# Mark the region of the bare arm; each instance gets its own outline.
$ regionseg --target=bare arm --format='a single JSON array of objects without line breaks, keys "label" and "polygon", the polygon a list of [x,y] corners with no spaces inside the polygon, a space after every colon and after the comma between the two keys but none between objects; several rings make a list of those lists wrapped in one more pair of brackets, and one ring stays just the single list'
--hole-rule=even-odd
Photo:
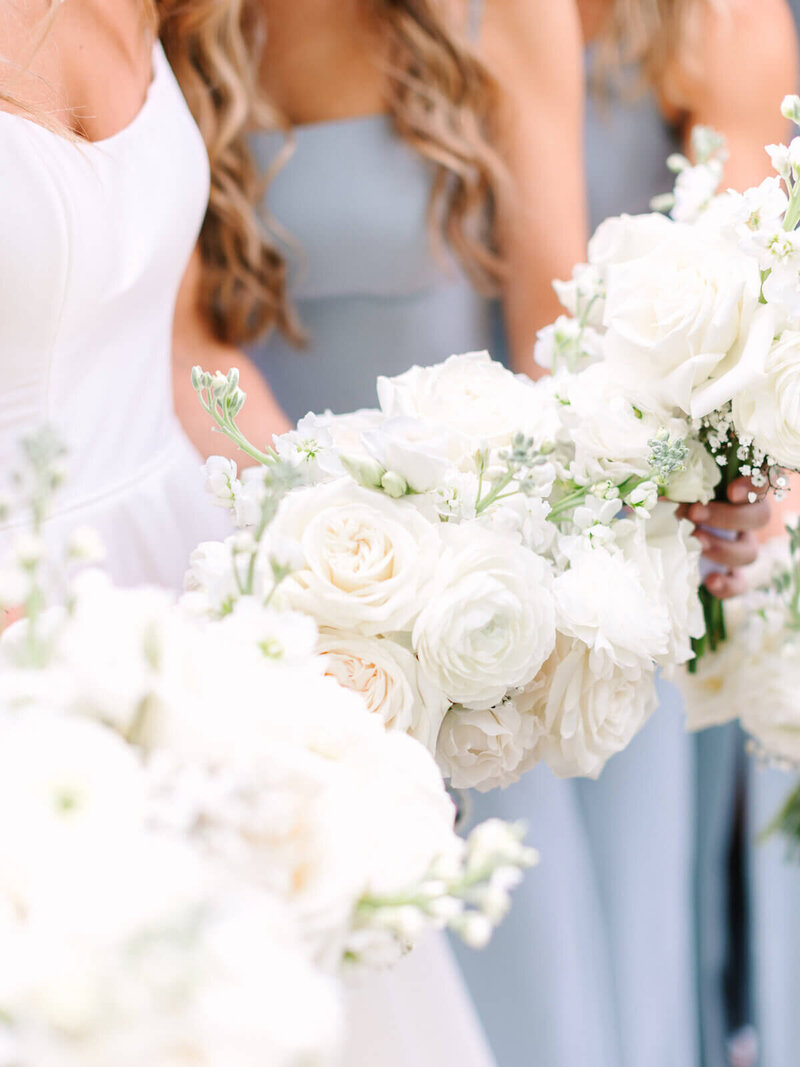
[{"label": "bare arm", "polygon": [[730,0],[728,6],[718,11],[710,4],[688,29],[683,49],[665,75],[662,98],[665,111],[681,120],[686,141],[694,124],[710,125],[725,135],[730,155],[725,169],[724,184],[739,191],[759,183],[773,172],[763,146],[783,140],[792,133],[779,111],[783,96],[796,91],[798,84],[798,51],[795,24],[786,0]]},{"label": "bare arm", "polygon": [[201,264],[199,254],[195,252],[185,275],[177,301],[173,338],[173,389],[176,411],[186,433],[202,455],[226,455],[245,466],[250,462],[225,436],[213,430],[209,419],[199,402],[191,383],[191,368],[198,363],[211,373],[218,370],[225,373],[233,367],[239,368],[241,386],[247,394],[247,402],[238,419],[242,431],[258,448],[270,443],[273,434],[287,432],[291,425],[256,368],[244,353],[215,339],[199,307],[198,299]]},{"label": "bare arm", "polygon": [[536,332],[562,312],[551,286],[552,279],[570,277],[574,264],[586,258],[587,216],[583,152],[583,108],[584,94],[583,47],[577,8],[572,0],[487,0],[482,51],[500,86],[500,149],[510,171],[512,190],[505,214],[501,219],[501,238],[510,270],[504,294],[504,313],[514,369],[536,376],[543,372],[532,362]]}]

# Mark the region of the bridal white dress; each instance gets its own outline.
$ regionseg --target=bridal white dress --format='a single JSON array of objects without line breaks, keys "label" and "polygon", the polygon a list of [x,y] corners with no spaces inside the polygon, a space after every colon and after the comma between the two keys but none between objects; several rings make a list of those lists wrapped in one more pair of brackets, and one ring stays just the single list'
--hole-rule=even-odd
[{"label": "bridal white dress", "polygon": [[[202,493],[199,457],[182,432],[173,410],[170,361],[172,320],[176,293],[203,220],[209,192],[208,156],[160,45],[154,50],[154,75],[143,109],[123,131],[98,143],[74,143],[18,115],[0,113],[0,471],[10,469],[20,436],[49,422],[67,444],[70,478],[47,529],[54,545],[76,525],[90,524],[101,533],[109,552],[108,566],[117,582],[179,585],[191,550],[200,540],[222,534],[225,518]],[[391,972],[375,976],[351,997],[352,1034],[344,1067],[491,1067],[492,1062],[463,986],[442,940],[434,937]],[[0,554],[11,531],[0,528]]]},{"label": "bridal white dress", "polygon": [[67,445],[68,483],[59,494],[47,534],[54,543],[75,526],[89,524],[99,531],[108,549],[108,567],[119,583],[153,582],[179,586],[192,548],[201,540],[222,533],[226,517],[205,498],[199,456],[183,433],[173,411],[170,361],[172,321],[177,290],[200,227],[209,193],[207,155],[160,46],[154,53],[154,76],[143,108],[129,126],[105,141],[78,144],[22,117],[0,112],[0,455],[4,472],[13,463],[19,438],[47,422]]}]

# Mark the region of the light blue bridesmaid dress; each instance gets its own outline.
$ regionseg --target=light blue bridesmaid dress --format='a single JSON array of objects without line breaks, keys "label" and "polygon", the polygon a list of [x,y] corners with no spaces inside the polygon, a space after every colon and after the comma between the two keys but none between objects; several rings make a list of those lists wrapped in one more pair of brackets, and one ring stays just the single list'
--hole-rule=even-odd
[{"label": "light blue bridesmaid dress", "polygon": [[[475,798],[476,815],[526,816],[543,860],[517,893],[513,911],[486,953],[459,952],[462,967],[500,1067],[692,1067],[699,1063],[694,943],[693,832],[694,749],[684,733],[679,699],[673,687],[661,683],[661,707],[627,752],[614,758],[598,782],[563,782],[540,767],[508,791]],[[292,255],[292,291],[310,338],[301,352],[274,335],[251,352],[287,413],[296,420],[309,410],[345,411],[375,404],[375,376],[402,372],[412,363],[431,364],[454,352],[486,347],[504,357],[497,307],[476,294],[452,258],[441,260],[432,249],[426,220],[432,177],[430,166],[394,135],[388,119],[376,116],[304,126],[294,130],[295,151],[269,188],[269,211],[302,251]],[[606,111],[590,103],[587,137],[593,221],[618,212],[646,210],[651,195],[670,187],[663,160],[675,146],[651,99],[630,103],[611,100]],[[717,1008],[720,976],[711,966],[708,1019],[718,1016],[719,1036],[710,1045],[722,1049],[725,1024]],[[271,165],[282,142],[277,136],[259,135],[254,144],[263,167]],[[705,903],[713,912],[720,897],[718,886]],[[717,820],[726,827],[727,810]]]},{"label": "light blue bridesmaid dress", "polygon": [[[695,1067],[698,1063],[698,1013],[694,956],[694,751],[684,729],[681,700],[673,686],[659,682],[660,708],[627,750],[612,759],[598,781],[560,781],[540,766],[509,789],[473,798],[474,818],[526,816],[530,825],[530,839],[541,849],[542,861],[517,892],[511,914],[481,957],[457,952],[497,1058],[506,1067]],[[649,210],[650,197],[671,187],[664,160],[677,146],[650,96],[621,101],[612,94],[605,101],[588,100],[586,140],[591,221],[594,227],[608,215]]]}]

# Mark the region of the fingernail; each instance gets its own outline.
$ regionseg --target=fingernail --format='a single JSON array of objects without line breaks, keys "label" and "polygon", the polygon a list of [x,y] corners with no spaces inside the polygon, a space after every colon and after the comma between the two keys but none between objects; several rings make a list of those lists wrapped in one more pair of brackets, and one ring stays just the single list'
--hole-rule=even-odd
[{"label": "fingernail", "polygon": [[693,505],[690,511],[690,517],[693,521],[700,522],[710,519],[711,514],[710,509],[704,505]]},{"label": "fingernail", "polygon": [[753,495],[751,489],[744,485],[735,485],[730,488],[729,495],[730,500],[735,503],[745,503],[748,499],[749,495]]}]

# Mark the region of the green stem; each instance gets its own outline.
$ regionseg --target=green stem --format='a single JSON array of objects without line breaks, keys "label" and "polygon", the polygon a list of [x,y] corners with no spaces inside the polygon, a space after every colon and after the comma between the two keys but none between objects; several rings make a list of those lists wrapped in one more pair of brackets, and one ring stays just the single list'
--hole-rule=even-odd
[{"label": "green stem", "polygon": [[800,848],[800,782],[791,792],[778,812],[758,836],[758,842],[763,843],[776,833],[780,833],[788,838],[794,849]]}]

